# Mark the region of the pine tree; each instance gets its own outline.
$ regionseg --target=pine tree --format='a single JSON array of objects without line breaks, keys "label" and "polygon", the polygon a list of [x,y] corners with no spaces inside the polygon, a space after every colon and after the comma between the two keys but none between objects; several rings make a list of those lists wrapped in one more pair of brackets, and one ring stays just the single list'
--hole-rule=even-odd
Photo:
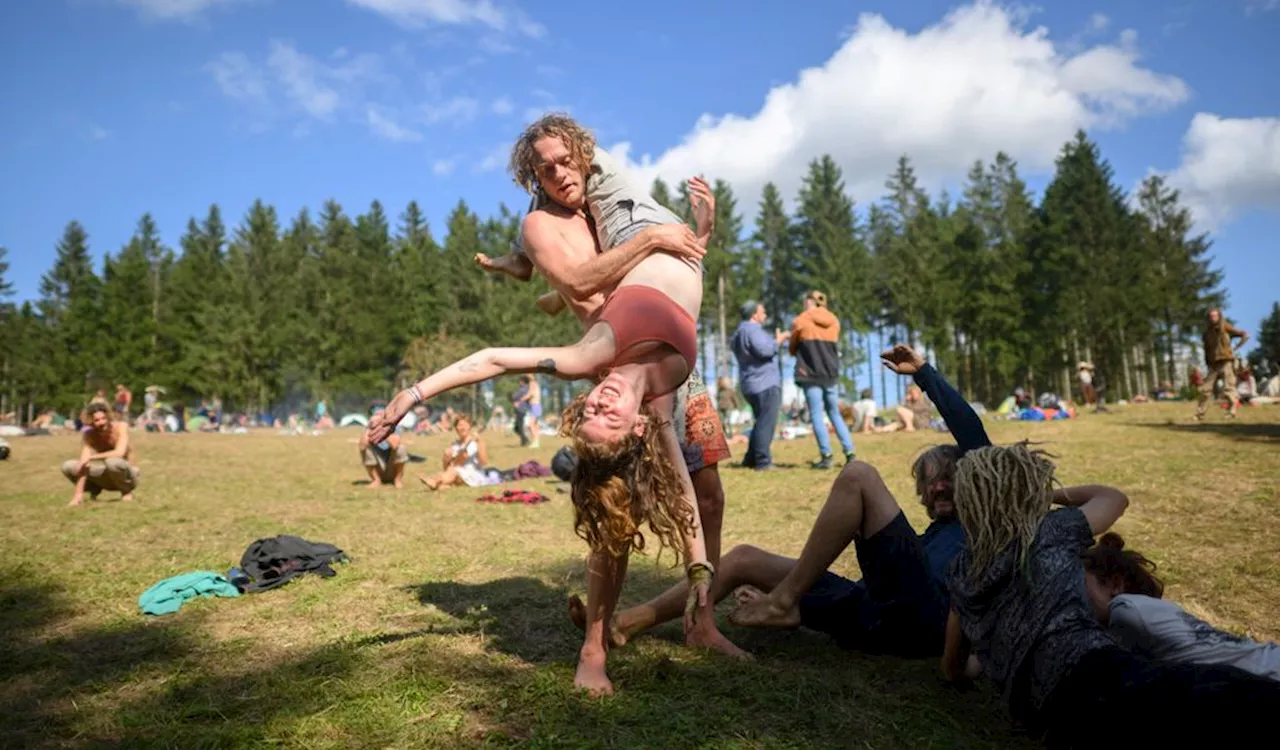
[{"label": "pine tree", "polygon": [[152,258],[161,256],[149,243],[159,244],[149,215],[144,215],[134,236],[115,257],[108,256],[105,260],[102,293],[102,322],[111,335],[111,345],[104,350],[100,375],[104,380],[103,387],[110,388],[111,381],[127,383],[132,389],[139,390],[151,380],[157,367],[157,325]]},{"label": "pine tree", "polygon": [[1259,323],[1256,340],[1258,345],[1249,355],[1248,360],[1255,373],[1255,379],[1267,378],[1280,376],[1280,302],[1275,302],[1269,315]]},{"label": "pine tree", "polygon": [[715,329],[716,373],[729,372],[728,328],[731,310],[737,309],[748,297],[747,292],[740,292],[735,283],[735,268],[741,261],[740,247],[743,222],[737,211],[736,199],[730,186],[722,180],[716,180],[712,187],[715,200],[715,225],[709,241],[704,262],[703,331]]},{"label": "pine tree", "polygon": [[91,394],[101,371],[105,332],[100,316],[101,281],[94,271],[89,253],[87,233],[78,222],[72,221],[67,226],[57,247],[53,268],[42,278],[40,308],[41,314],[53,337],[52,363],[56,381],[49,396],[51,405],[67,413],[77,411]]},{"label": "pine tree", "polygon": [[670,210],[675,211],[675,204],[671,195],[669,186],[660,178],[655,178],[651,190],[651,195],[658,204]]},{"label": "pine tree", "polygon": [[766,278],[762,300],[769,314],[779,321],[784,311],[804,294],[803,266],[792,234],[790,220],[786,214],[780,194],[773,183],[767,183],[763,188],[751,243],[759,252],[765,264]]},{"label": "pine tree", "polygon": [[[427,220],[416,202],[411,201],[401,216],[401,222],[397,238],[394,265],[396,274],[401,281],[399,299],[403,301],[404,331],[411,339],[437,330],[444,313],[443,291],[449,276],[444,273],[440,255],[441,250],[432,236]],[[510,248],[503,248],[502,252],[507,252]]]},{"label": "pine tree", "polygon": [[212,394],[229,381],[230,369],[228,359],[232,354],[220,345],[226,338],[227,308],[230,304],[225,254],[226,232],[218,206],[211,205],[202,224],[191,218],[180,241],[182,253],[173,265],[168,284],[169,313],[161,323],[162,349],[166,367],[162,378],[171,398],[188,400]]}]

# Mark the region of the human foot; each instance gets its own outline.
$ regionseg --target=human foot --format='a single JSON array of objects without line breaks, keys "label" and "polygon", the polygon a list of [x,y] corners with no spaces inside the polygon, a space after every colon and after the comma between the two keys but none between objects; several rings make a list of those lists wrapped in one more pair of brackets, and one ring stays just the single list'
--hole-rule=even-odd
[{"label": "human foot", "polygon": [[574,684],[576,688],[584,690],[592,697],[598,697],[612,695],[614,691],[612,684],[606,673],[605,664],[606,658],[603,652],[584,649],[580,654],[580,659],[575,675]]},{"label": "human foot", "polygon": [[[578,629],[585,632],[587,616],[586,605],[578,595],[573,595],[569,598],[568,605],[570,619]],[[610,647],[621,647],[627,644],[627,635],[617,628],[617,619],[616,615],[610,620],[609,635]]]},{"label": "human foot", "polygon": [[134,500],[134,496],[132,492],[127,493],[123,493],[121,497],[121,501],[130,501]]},{"label": "human foot", "polygon": [[383,483],[379,480],[375,480],[370,482],[367,486],[368,489],[377,489],[382,487]]},{"label": "human foot", "polygon": [[68,507],[74,507],[82,505],[84,499],[82,494],[76,494],[71,500],[68,504]]},{"label": "human foot", "polygon": [[393,484],[394,488],[399,489],[403,489],[403,481],[400,479],[396,479]]},{"label": "human foot", "polygon": [[800,615],[797,607],[793,604],[788,606],[775,602],[771,596],[754,587],[744,586],[739,589],[736,596],[739,605],[729,616],[730,621],[737,625],[745,627],[780,628],[794,628],[800,626]]},{"label": "human foot", "polygon": [[440,485],[438,481],[433,481],[424,476],[419,475],[419,480],[430,489],[434,491],[439,489]]},{"label": "human foot", "polygon": [[685,646],[710,649],[734,658],[745,660],[754,660],[751,655],[734,644],[713,625],[709,626],[698,625],[686,635]]}]

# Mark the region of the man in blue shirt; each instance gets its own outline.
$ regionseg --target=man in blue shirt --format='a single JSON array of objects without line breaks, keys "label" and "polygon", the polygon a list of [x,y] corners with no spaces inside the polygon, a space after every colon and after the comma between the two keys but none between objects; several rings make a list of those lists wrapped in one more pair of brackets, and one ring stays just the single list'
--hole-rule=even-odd
[{"label": "man in blue shirt", "polygon": [[781,374],[775,360],[780,342],[788,338],[788,334],[778,331],[771,335],[762,328],[767,315],[764,306],[751,299],[740,308],[743,320],[734,333],[730,345],[739,365],[740,391],[753,411],[753,422],[747,450],[742,466],[759,470],[772,469],[772,462],[770,448],[781,405]]},{"label": "man in blue shirt", "polygon": [[[922,535],[917,535],[874,467],[857,460],[846,465],[834,484],[797,561],[741,544],[723,556],[710,595],[721,598],[740,586],[738,607],[729,617],[737,625],[763,627],[807,627],[833,635],[842,645],[866,651],[917,657],[939,655],[943,648],[949,601],[944,577],[950,564],[965,546],[964,535],[955,511],[953,485],[956,463],[967,451],[990,444],[980,419],[962,397],[913,349],[901,344],[881,355],[885,365],[898,374],[909,374],[937,406],[958,444],[936,446],[922,454],[912,467],[917,493],[932,522]],[[852,582],[826,570],[852,541],[864,579]]]}]

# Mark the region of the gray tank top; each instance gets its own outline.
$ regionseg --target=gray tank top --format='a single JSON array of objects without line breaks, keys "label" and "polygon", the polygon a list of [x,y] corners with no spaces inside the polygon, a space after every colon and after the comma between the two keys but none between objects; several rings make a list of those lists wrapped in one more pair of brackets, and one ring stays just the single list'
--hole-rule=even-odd
[{"label": "gray tank top", "polygon": [[[596,147],[586,185],[586,198],[587,208],[593,221],[601,251],[608,251],[627,241],[644,228],[658,224],[683,223],[674,213],[657,203],[646,189],[636,184],[606,151]],[[540,189],[532,199],[528,211],[532,212],[552,202]],[[515,253],[523,253],[522,238],[517,238],[511,250]]]}]

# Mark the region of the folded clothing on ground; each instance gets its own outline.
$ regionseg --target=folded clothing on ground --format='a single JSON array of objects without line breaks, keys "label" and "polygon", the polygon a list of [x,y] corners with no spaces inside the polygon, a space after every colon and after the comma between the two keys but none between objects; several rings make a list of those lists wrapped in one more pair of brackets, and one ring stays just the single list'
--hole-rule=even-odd
[{"label": "folded clothing on ground", "polygon": [[336,573],[331,566],[334,562],[346,562],[350,559],[342,550],[331,544],[310,541],[294,536],[283,535],[271,538],[260,539],[251,544],[242,557],[240,567],[250,581],[243,589],[245,593],[254,593],[278,587],[305,573],[312,572],[325,577],[334,577]]}]

